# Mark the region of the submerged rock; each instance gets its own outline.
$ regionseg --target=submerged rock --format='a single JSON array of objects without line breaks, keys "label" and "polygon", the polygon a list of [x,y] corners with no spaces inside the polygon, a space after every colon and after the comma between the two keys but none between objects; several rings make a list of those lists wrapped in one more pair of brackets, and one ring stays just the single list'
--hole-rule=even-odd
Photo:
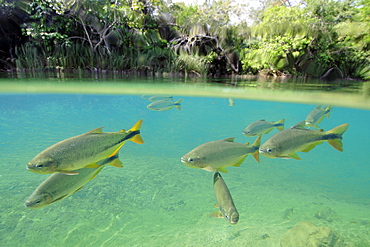
[{"label": "submerged rock", "polygon": [[296,225],[296,226],[284,233],[280,241],[281,247],[339,247],[350,246],[345,244],[342,236],[334,231],[330,228],[325,226],[319,226],[321,227],[316,226],[310,222],[306,221],[302,221]]}]

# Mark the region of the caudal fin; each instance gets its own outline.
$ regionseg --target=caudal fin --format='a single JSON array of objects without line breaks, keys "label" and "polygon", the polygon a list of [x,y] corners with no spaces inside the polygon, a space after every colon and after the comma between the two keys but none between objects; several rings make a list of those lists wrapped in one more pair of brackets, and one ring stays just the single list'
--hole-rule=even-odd
[{"label": "caudal fin", "polygon": [[347,123],[338,126],[326,132],[327,136],[328,134],[329,139],[327,140],[330,145],[334,148],[339,151],[343,151],[343,145],[341,140],[342,138],[343,133],[347,130],[348,126],[348,124]]},{"label": "caudal fin", "polygon": [[274,124],[276,125],[278,130],[280,131],[284,130],[284,127],[285,119],[282,119],[278,121]]},{"label": "caudal fin", "polygon": [[175,105],[178,110],[181,110],[181,103],[182,99],[179,99],[179,100],[175,102]]},{"label": "caudal fin", "polygon": [[259,135],[257,139],[255,141],[252,146],[256,148],[256,150],[253,154],[254,159],[258,162],[260,162],[259,155],[259,149],[261,140],[261,136],[263,135]]},{"label": "caudal fin", "polygon": [[[133,137],[130,140],[135,143],[139,144],[143,144],[144,142],[141,136],[140,137],[140,133],[137,134]],[[140,129],[143,121],[142,119],[136,122],[136,124],[128,131],[135,132],[133,131],[138,131],[140,132]]]}]

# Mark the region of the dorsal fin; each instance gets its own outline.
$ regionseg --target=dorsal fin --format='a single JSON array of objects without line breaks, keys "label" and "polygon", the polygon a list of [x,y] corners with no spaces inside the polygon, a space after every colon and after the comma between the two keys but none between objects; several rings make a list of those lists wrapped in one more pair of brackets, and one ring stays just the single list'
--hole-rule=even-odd
[{"label": "dorsal fin", "polygon": [[105,127],[98,127],[100,128],[96,128],[85,133],[86,134],[98,133],[102,133],[102,129]]},{"label": "dorsal fin", "polygon": [[232,142],[234,142],[235,137],[231,137],[229,138],[223,139],[223,141]]}]

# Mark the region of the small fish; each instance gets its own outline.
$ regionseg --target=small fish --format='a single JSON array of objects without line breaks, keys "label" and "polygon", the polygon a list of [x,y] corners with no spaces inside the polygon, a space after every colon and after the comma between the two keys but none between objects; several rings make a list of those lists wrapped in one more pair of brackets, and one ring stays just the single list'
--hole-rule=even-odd
[{"label": "small fish", "polygon": [[234,204],[233,199],[227,186],[220,173],[215,171],[213,184],[214,186],[214,190],[219,209],[211,214],[211,216],[218,218],[223,218],[228,222],[233,225],[237,224],[239,220],[239,215],[237,210]]},{"label": "small fish", "polygon": [[325,115],[328,119],[330,115],[331,110],[332,112],[332,108],[330,105],[325,108],[324,108],[319,105],[317,107],[308,114],[305,120],[305,122],[306,126],[311,127],[318,129],[319,129],[318,123],[319,124],[323,119]]},{"label": "small fish", "polygon": [[234,99],[233,98],[229,98],[229,106],[234,106],[235,104]]},{"label": "small fish", "polygon": [[[140,144],[144,143],[140,135],[140,128],[143,120],[139,120],[129,131],[122,130],[118,132],[110,132],[102,133],[102,127],[90,131],[84,134],[69,138],[59,142],[51,146],[40,153],[27,164],[27,169],[33,172],[43,174],[48,174],[58,172],[74,175],[79,174],[74,170],[77,170],[86,167],[94,168],[99,166],[96,162],[115,155],[125,143],[128,140]],[[112,163],[112,165],[116,165],[118,163]]]},{"label": "small fish", "polygon": [[276,128],[280,131],[284,130],[284,125],[285,119],[282,119],[276,122],[271,121],[271,122],[263,120],[256,121],[247,126],[243,131],[242,134],[246,136],[255,136],[264,134],[268,134],[269,132],[275,128]]},{"label": "small fish", "polygon": [[156,95],[158,96],[152,96],[148,98],[148,100],[153,102],[156,101],[163,100],[170,101],[174,102],[173,97],[174,96],[162,96]]},{"label": "small fish", "polygon": [[238,143],[234,142],[234,137],[229,138],[221,140],[208,142],[198,146],[192,150],[188,153],[181,157],[181,162],[185,165],[189,167],[194,168],[203,169],[207,171],[219,171],[227,173],[226,167],[230,166],[234,166],[239,167],[243,161],[244,161],[248,154],[253,154],[254,158],[259,162],[259,156],[258,151],[259,149],[261,136],[259,136],[254,143],[255,144],[249,146],[248,144]]},{"label": "small fish", "polygon": [[343,151],[343,146],[341,141],[343,133],[347,130],[349,124],[343,124],[336,127],[331,130],[325,132],[321,130],[306,129],[299,126],[295,128],[286,129],[274,135],[263,144],[261,146],[259,150],[260,154],[272,158],[292,158],[300,160],[299,156],[295,153],[299,151],[307,152],[313,149],[317,145],[323,143],[323,141],[327,141],[332,147],[339,151]]},{"label": "small fish", "polygon": [[173,109],[171,108],[175,107],[179,110],[181,110],[181,103],[182,99],[177,100],[179,101],[174,102],[166,100],[161,100],[155,101],[148,105],[147,108],[154,111],[163,111]]},{"label": "small fish", "polygon": [[97,168],[83,168],[79,170],[79,174],[74,176],[69,176],[66,174],[60,173],[56,173],[51,175],[37,187],[33,193],[29,197],[25,202],[25,207],[32,209],[41,208],[61,200],[73,194],[79,190],[88,182],[97,176],[97,175],[104,167],[104,165],[115,163],[118,165],[122,164],[118,158],[118,154],[109,158],[103,160],[97,163],[101,166]]}]

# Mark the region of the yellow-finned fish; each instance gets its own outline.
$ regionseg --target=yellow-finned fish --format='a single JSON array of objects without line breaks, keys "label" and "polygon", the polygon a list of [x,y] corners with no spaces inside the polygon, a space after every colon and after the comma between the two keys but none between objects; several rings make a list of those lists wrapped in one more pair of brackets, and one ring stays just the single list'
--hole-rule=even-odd
[{"label": "yellow-finned fish", "polygon": [[172,109],[174,107],[175,107],[179,110],[181,110],[181,103],[182,99],[179,99],[179,100],[175,102],[167,100],[161,100],[155,101],[146,106],[148,107],[147,108],[154,111],[164,111]]},{"label": "yellow-finned fish", "polygon": [[239,167],[248,154],[253,154],[254,158],[259,162],[259,156],[258,152],[260,144],[261,137],[259,136],[254,143],[255,144],[249,146],[248,144],[238,143],[234,142],[234,137],[229,138],[221,140],[208,142],[198,146],[192,150],[188,153],[181,157],[181,162],[190,167],[195,168],[203,169],[209,171],[219,171],[227,173],[226,167],[231,166]]},{"label": "yellow-finned fish", "polygon": [[[140,135],[140,128],[143,120],[139,120],[129,131],[122,130],[118,132],[110,132],[102,133],[102,127],[90,131],[84,134],[69,138],[59,142],[51,146],[40,153],[27,164],[27,169],[33,172],[43,174],[48,174],[58,172],[73,175],[79,174],[74,170],[76,170],[86,167],[94,168],[99,166],[96,162],[115,155],[117,153],[127,140],[140,144],[144,143]],[[118,163],[113,163],[114,166],[123,167],[115,165]]]},{"label": "yellow-finned fish", "polygon": [[215,171],[213,183],[214,187],[214,191],[216,196],[217,201],[219,210],[216,211],[211,214],[211,216],[219,218],[223,218],[228,222],[233,225],[237,224],[239,220],[239,214],[234,204],[233,199],[227,186],[220,173]]},{"label": "yellow-finned fish", "polygon": [[283,119],[280,120],[276,122],[270,121],[265,121],[263,118],[262,120],[256,121],[247,126],[243,131],[242,134],[246,136],[255,136],[264,134],[268,134],[269,132],[275,128],[276,128],[280,131],[284,130],[284,124],[285,120]]},{"label": "yellow-finned fish", "polygon": [[260,154],[272,158],[292,158],[300,160],[299,156],[295,153],[299,151],[307,152],[314,148],[317,145],[323,143],[323,141],[327,141],[332,147],[339,151],[343,151],[343,147],[341,141],[343,133],[347,130],[349,124],[343,124],[325,132],[321,130],[306,129],[302,127],[298,124],[297,127],[293,127],[282,131],[274,135],[264,143],[261,146],[259,150]]},{"label": "yellow-finned fish", "polygon": [[88,182],[97,176],[97,175],[104,167],[104,165],[109,164],[115,163],[118,165],[122,164],[118,158],[118,155],[116,155],[98,162],[101,166],[97,168],[83,168],[79,170],[79,174],[74,176],[70,176],[66,174],[60,173],[56,173],[51,175],[44,181],[40,184],[25,202],[25,206],[28,208],[33,209],[44,207],[53,203],[61,200],[73,194],[79,190]]},{"label": "yellow-finned fish", "polygon": [[329,118],[332,108],[330,105],[325,108],[324,108],[319,105],[317,107],[308,114],[305,120],[305,125],[309,127],[313,127],[314,128],[319,129],[319,128],[318,124],[322,121],[325,116],[328,118]]}]

